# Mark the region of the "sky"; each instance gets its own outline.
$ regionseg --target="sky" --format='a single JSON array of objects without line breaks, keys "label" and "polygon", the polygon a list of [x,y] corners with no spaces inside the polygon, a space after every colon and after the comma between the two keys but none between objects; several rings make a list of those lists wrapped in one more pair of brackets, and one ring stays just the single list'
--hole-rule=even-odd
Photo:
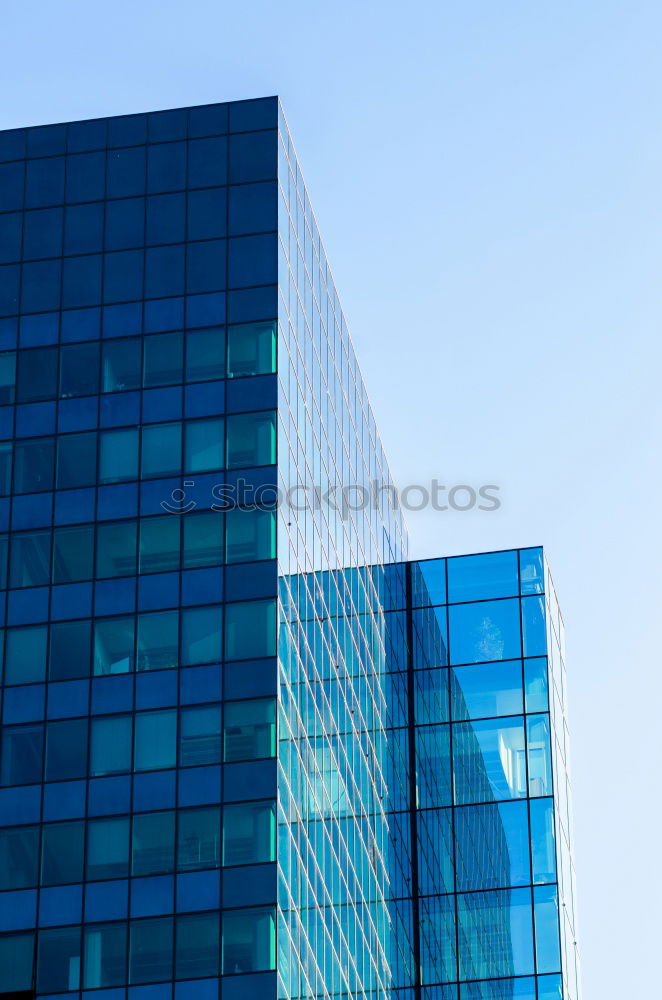
[{"label": "sky", "polygon": [[463,0],[355,2],[156,0],[2,0],[1,128],[278,94],[283,102],[396,484],[499,485],[499,511],[422,511],[408,515],[412,553],[416,558],[544,543],[564,613],[567,634],[576,855],[584,997],[607,1000],[648,994],[658,972],[660,781],[660,528],[662,176],[662,5],[654,0]]}]

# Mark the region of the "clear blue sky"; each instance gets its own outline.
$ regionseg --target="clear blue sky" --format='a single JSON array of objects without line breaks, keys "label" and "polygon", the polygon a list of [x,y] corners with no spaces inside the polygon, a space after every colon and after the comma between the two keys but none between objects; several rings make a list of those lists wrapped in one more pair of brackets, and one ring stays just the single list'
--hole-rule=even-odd
[{"label": "clear blue sky", "polygon": [[654,0],[503,0],[335,3],[114,0],[113,4],[74,0],[3,0],[0,128],[279,93],[284,103],[396,481],[403,484],[437,477],[444,483],[498,483],[504,503],[498,514],[423,513],[409,517],[414,554],[421,556],[544,543],[553,568],[568,632],[580,926],[586,1000],[648,995],[658,979],[659,829],[661,663],[657,635],[660,618],[660,412],[662,227],[662,6]]}]

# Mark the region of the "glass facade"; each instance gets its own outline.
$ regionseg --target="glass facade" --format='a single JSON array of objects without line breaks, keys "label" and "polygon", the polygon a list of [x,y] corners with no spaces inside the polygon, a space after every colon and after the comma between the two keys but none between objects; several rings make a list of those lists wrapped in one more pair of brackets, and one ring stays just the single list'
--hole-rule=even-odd
[{"label": "glass facade", "polygon": [[565,685],[560,618],[540,549],[407,564],[407,538],[398,512],[388,503],[277,502],[346,487],[393,489],[374,420],[284,117],[276,98],[0,132],[0,601],[2,668],[0,756],[0,995],[115,1000],[304,1000],[494,1000],[509,997],[575,1000],[574,918],[566,768]]}]

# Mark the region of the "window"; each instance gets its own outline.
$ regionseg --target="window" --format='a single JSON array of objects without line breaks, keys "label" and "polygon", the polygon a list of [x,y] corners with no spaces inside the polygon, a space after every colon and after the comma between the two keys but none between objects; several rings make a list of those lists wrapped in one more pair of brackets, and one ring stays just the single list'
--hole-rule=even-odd
[{"label": "window", "polygon": [[93,579],[93,561],[94,529],[92,525],[55,528],[53,536],[53,583],[68,583]]},{"label": "window", "polygon": [[530,817],[532,866],[534,884],[546,883],[556,881],[556,852],[554,826],[553,799],[549,798],[531,799],[529,805]]},{"label": "window", "polygon": [[416,728],[416,756],[418,763],[418,797],[420,809],[450,806],[452,801],[450,738],[450,725],[431,725]]},{"label": "window", "polygon": [[14,402],[15,394],[16,366],[16,356],[14,352],[8,352],[0,354],[0,406]]},{"label": "window", "polygon": [[100,437],[99,472],[99,483],[104,484],[115,483],[138,478],[138,429],[122,429],[120,430],[109,430],[101,432]]},{"label": "window", "polygon": [[43,728],[40,724],[31,726],[5,727],[2,732],[2,754],[0,760],[0,772],[1,782],[3,786],[35,783],[41,781],[43,757]]},{"label": "window", "polygon": [[125,673],[133,670],[134,662],[134,617],[122,617],[96,621],[94,639],[94,675],[101,675]]},{"label": "window", "polygon": [[217,380],[225,377],[225,338],[223,329],[205,329],[186,333],[186,381],[191,382]]},{"label": "window", "polygon": [[18,351],[17,402],[31,402],[55,397],[57,388],[57,374],[58,352],[57,347],[46,347],[29,350]]},{"label": "window", "polygon": [[231,326],[228,330],[228,377],[249,376],[267,374],[276,372],[276,323],[266,322]]},{"label": "window", "polygon": [[189,514],[183,518],[183,545],[182,568],[187,569],[220,565],[223,561],[223,539],[224,515],[219,512],[212,511],[203,513]]},{"label": "window", "polygon": [[522,801],[457,808],[455,814],[455,825],[457,868],[457,890],[461,892],[529,885],[530,879],[529,841],[527,803]]},{"label": "window", "polygon": [[97,820],[92,820],[88,823],[87,840],[87,855],[86,878],[90,880],[123,878],[129,875],[129,819],[125,817],[111,817]]},{"label": "window", "polygon": [[131,921],[130,939],[129,982],[135,984],[172,980],[173,917],[159,917],[159,918],[135,921]]},{"label": "window", "polygon": [[138,620],[137,670],[141,671],[170,669],[178,666],[178,642],[179,624],[177,611],[168,611],[139,615]]},{"label": "window", "polygon": [[554,885],[536,886],[533,891],[534,902],[536,967],[539,973],[552,973],[561,970],[561,961],[559,931],[559,908],[557,887]]},{"label": "window", "polygon": [[453,718],[459,720],[475,718],[521,714],[523,709],[522,700],[522,665],[520,660],[510,660],[501,662],[459,667],[451,669],[451,699]]},{"label": "window", "polygon": [[274,699],[257,699],[248,701],[227,702],[224,707],[224,758],[225,762],[242,761],[273,757],[276,751],[276,712]]},{"label": "window", "polygon": [[70,883],[82,881],[83,869],[84,837],[85,826],[83,821],[43,825],[41,884],[46,886]]},{"label": "window", "polygon": [[551,749],[549,719],[547,714],[528,716],[526,721],[527,729],[527,749],[529,780],[529,796],[534,797],[552,795]]},{"label": "window", "polygon": [[53,486],[54,468],[54,442],[52,438],[43,438],[34,440],[16,441],[14,447],[14,492],[21,494],[50,490]]},{"label": "window", "polygon": [[456,804],[484,802],[526,797],[526,778],[524,729],[522,717],[504,719],[485,720],[455,725],[453,735],[453,761]]},{"label": "window", "polygon": [[186,871],[220,867],[220,848],[221,836],[219,807],[212,808],[180,810],[178,817],[177,864],[178,871]]},{"label": "window", "polygon": [[90,672],[91,623],[87,621],[73,621],[52,624],[50,629],[49,680],[66,680],[88,676]]},{"label": "window", "polygon": [[195,473],[215,470],[223,468],[224,439],[223,419],[215,419],[192,421],[185,426],[185,460],[184,471],[188,473]]},{"label": "window", "polygon": [[162,572],[179,569],[180,549],[180,518],[171,515],[142,519],[140,523],[140,538],[139,573]]},{"label": "window", "polygon": [[0,935],[0,991],[9,994],[13,991],[17,992],[31,990],[33,982],[34,933]]},{"label": "window", "polygon": [[54,722],[49,722],[46,728],[46,758],[45,777],[46,781],[73,779],[85,776],[87,768],[87,737],[88,723],[87,719],[74,719]]},{"label": "window", "polygon": [[182,429],[180,423],[168,423],[142,427],[142,446],[141,477],[146,478],[177,475],[181,469],[181,451]]},{"label": "window", "polygon": [[175,767],[176,760],[176,736],[177,724],[176,711],[172,710],[140,713],[136,715],[135,738],[135,770],[140,771]]},{"label": "window", "polygon": [[60,390],[60,397],[66,397],[93,395],[98,392],[99,346],[98,342],[88,342],[71,345],[63,345],[61,349]]},{"label": "window", "polygon": [[455,887],[453,853],[454,855],[452,809],[426,809],[418,812],[419,891],[421,895],[452,893]]},{"label": "window", "polygon": [[499,600],[457,605],[449,607],[451,663],[471,663],[484,661],[513,659],[521,656],[519,609],[519,600]]},{"label": "window", "polygon": [[276,606],[274,600],[233,603],[226,605],[226,636],[225,649],[226,659],[248,659],[275,655],[276,631]]},{"label": "window", "polygon": [[131,749],[132,721],[130,716],[115,716],[106,718],[93,718],[91,721],[90,776],[99,776],[125,772],[131,770]]},{"label": "window", "polygon": [[96,433],[84,433],[82,434],[68,434],[58,438],[57,445],[57,464],[56,485],[58,489],[83,487],[93,485],[96,479]]},{"label": "window", "polygon": [[230,415],[227,419],[227,465],[229,469],[273,464],[276,459],[276,440],[275,417],[273,411],[262,411],[255,413]]},{"label": "window", "polygon": [[548,694],[548,680],[547,659],[544,657],[524,659],[526,712],[545,712],[549,709]]},{"label": "window", "polygon": [[275,925],[273,909],[265,908],[253,908],[242,910],[226,910],[223,915],[222,940],[222,974],[228,974],[265,971],[275,968]]},{"label": "window", "polygon": [[179,745],[179,766],[198,766],[219,763],[221,758],[220,749],[221,715],[220,706],[198,706],[181,710]]},{"label": "window", "polygon": [[223,811],[223,866],[243,865],[275,861],[275,840],[276,836],[275,807],[274,802],[244,802],[225,805]]},{"label": "window", "polygon": [[175,977],[179,979],[201,978],[217,976],[219,971],[220,932],[218,912],[178,916],[176,924],[176,944]]},{"label": "window", "polygon": [[106,578],[128,576],[136,573],[136,564],[137,524],[133,521],[122,521],[111,523],[98,524],[97,533],[96,573],[97,578]]},{"label": "window", "polygon": [[13,890],[33,887],[38,884],[39,859],[39,827],[35,826],[28,827],[6,827],[0,830],[0,890]]},{"label": "window", "polygon": [[39,586],[50,583],[50,530],[18,533],[11,536],[11,566],[10,583],[11,587],[22,587]]},{"label": "window", "polygon": [[138,337],[107,342],[103,344],[102,367],[102,390],[104,393],[139,389],[141,384],[141,341]]},{"label": "window", "polygon": [[167,873],[174,870],[175,813],[170,811],[134,815],[133,820],[132,851],[132,875],[140,875]]},{"label": "window", "polygon": [[[458,896],[457,901],[460,979],[474,978],[489,979],[512,975],[530,975],[534,972],[533,961],[532,918],[529,888],[472,893]],[[509,928],[509,933],[503,934],[503,927]]]},{"label": "window", "polygon": [[125,923],[113,923],[111,924],[95,924],[84,928],[84,988],[90,989],[123,985],[126,981],[127,937]]},{"label": "window", "polygon": [[5,684],[22,684],[45,680],[47,632],[47,626],[31,626],[17,629],[7,629],[6,634],[5,665]]},{"label": "window", "polygon": [[207,607],[205,608],[193,608],[182,611],[182,664],[187,665],[220,662],[222,655],[222,609],[218,607]]},{"label": "window", "polygon": [[275,510],[246,510],[239,507],[226,512],[226,549],[228,562],[247,562],[275,558],[275,545],[276,531]]},{"label": "window", "polygon": [[183,335],[179,333],[167,333],[145,338],[144,343],[144,359],[143,382],[144,387],[166,386],[179,384],[183,381],[182,370]]},{"label": "window", "polygon": [[517,551],[508,551],[452,558],[447,561],[448,569],[448,595],[450,603],[485,600],[495,598],[518,596],[519,588]]},{"label": "window", "polygon": [[81,941],[81,927],[77,927],[57,928],[39,931],[37,975],[37,993],[58,993],[80,989]]}]

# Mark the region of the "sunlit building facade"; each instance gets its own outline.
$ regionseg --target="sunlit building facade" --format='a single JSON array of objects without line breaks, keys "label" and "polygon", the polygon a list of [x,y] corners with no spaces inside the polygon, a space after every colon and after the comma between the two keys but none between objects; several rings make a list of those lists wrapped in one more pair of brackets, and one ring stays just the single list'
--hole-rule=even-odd
[{"label": "sunlit building facade", "polygon": [[[341,1000],[575,1000],[574,925],[567,818],[565,690],[559,616],[539,550],[407,564],[407,542],[377,430],[279,101],[267,99],[0,132],[0,613],[4,630],[0,762],[0,996],[118,1000],[228,1000],[318,998]],[[347,487],[362,489],[369,502],[346,502]]]}]

